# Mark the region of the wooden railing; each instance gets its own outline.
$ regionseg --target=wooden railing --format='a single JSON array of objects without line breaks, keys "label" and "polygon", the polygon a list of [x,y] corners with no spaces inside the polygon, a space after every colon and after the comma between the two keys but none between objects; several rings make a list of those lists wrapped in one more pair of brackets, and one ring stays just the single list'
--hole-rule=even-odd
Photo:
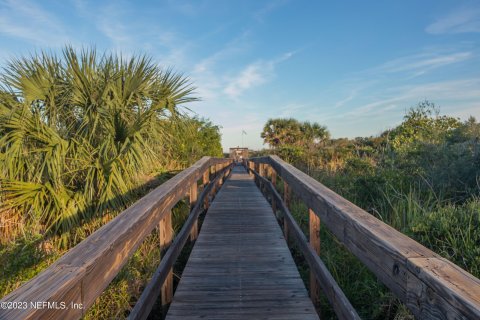
[{"label": "wooden railing", "polygon": [[[171,243],[152,279],[131,313],[130,319],[145,319],[161,289],[163,303],[170,303],[173,294],[172,267],[188,238],[195,239],[198,234],[197,219],[203,207],[208,207],[209,196],[213,196],[225,177],[230,171],[233,164],[231,159],[225,159],[205,157],[175,176],[149,193],[69,251],[44,271],[1,300],[0,319],[79,319],[102,293],[143,241],[157,226],[160,230],[160,241],[162,246],[167,247]],[[188,192],[190,200],[191,212],[178,235],[172,240],[171,210],[176,203],[184,198]],[[197,197],[198,182],[200,178],[203,192]],[[210,182],[211,169],[215,172],[215,179]]]},{"label": "wooden railing", "polygon": [[[348,301],[318,256],[320,242],[319,235],[320,222],[351,252],[375,274],[409,309],[419,319],[480,319],[480,280],[459,267],[369,214],[324,186],[319,182],[276,156],[269,156],[249,159],[244,164],[255,177],[261,189],[270,193],[274,212],[278,209],[284,212],[284,230],[287,240],[290,234],[294,236],[312,271],[310,283],[311,291],[315,295],[317,282],[333,306],[338,318],[349,319],[358,317]],[[309,207],[310,225],[310,244],[307,239],[291,215],[288,208],[292,192]],[[284,196],[282,200],[275,188],[278,175],[284,182]],[[269,175],[271,182],[265,178]]]}]

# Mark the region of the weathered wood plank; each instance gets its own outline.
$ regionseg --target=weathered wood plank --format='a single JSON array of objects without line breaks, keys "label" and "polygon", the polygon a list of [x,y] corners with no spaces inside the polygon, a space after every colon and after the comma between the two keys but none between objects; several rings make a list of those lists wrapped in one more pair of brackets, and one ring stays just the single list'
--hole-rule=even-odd
[{"label": "weathered wood plank", "polygon": [[[167,315],[167,320],[191,318],[220,319],[318,319],[316,313],[294,263],[280,229],[266,200],[255,185],[253,179],[240,167],[236,167],[209,208],[200,233],[183,273],[182,277]],[[253,198],[254,206],[249,203]],[[227,202],[233,205],[226,206]]]}]

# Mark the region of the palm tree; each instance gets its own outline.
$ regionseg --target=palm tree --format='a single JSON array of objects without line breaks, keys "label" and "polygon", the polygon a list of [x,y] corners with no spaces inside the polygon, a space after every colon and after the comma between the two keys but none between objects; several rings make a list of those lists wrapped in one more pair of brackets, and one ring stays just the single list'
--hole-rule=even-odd
[{"label": "palm tree", "polygon": [[329,133],[326,127],[318,124],[319,123],[301,122],[292,118],[287,118],[285,119],[279,118],[277,119],[269,119],[265,125],[261,135],[264,140],[264,143],[268,143],[271,147],[275,148],[286,145],[292,145],[304,147],[308,147],[312,145],[316,145],[321,142],[329,138]]},{"label": "palm tree", "polygon": [[194,89],[187,78],[170,70],[161,69],[145,56],[137,56],[127,59],[111,54],[98,55],[95,49],[87,49],[79,52],[68,46],[61,56],[45,52],[29,57],[16,59],[9,62],[1,79],[0,98],[0,198],[4,200],[0,205],[0,211],[13,210],[25,216],[25,220],[39,225],[40,232],[63,234],[86,219],[123,206],[128,199],[128,193],[135,184],[135,177],[151,163],[161,157],[168,134],[165,129],[165,121],[181,116],[179,106],[197,99],[191,95]]},{"label": "palm tree", "polygon": [[291,118],[287,119],[269,119],[265,125],[263,130],[260,136],[264,139],[264,143],[268,143],[271,147],[275,148],[284,145],[292,145],[297,143],[301,138],[301,124],[296,119]]}]

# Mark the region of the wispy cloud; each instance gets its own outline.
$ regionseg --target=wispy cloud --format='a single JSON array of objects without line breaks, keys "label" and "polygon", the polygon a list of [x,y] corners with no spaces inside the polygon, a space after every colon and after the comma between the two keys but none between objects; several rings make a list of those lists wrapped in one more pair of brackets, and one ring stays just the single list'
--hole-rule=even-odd
[{"label": "wispy cloud", "polygon": [[432,34],[448,34],[463,33],[472,32],[476,33],[480,32],[480,7],[479,6],[475,7],[462,7],[439,19],[426,27],[425,32]]},{"label": "wispy cloud", "polygon": [[358,90],[356,89],[354,89],[344,98],[336,102],[334,106],[335,108],[339,108],[343,106],[347,103],[353,100],[357,95]]},{"label": "wispy cloud", "polygon": [[269,61],[258,61],[248,65],[236,76],[231,79],[230,80],[224,90],[224,93],[231,98],[235,98],[242,94],[245,91],[255,86],[263,84],[273,77],[276,65],[291,58],[294,54],[294,52],[287,52],[280,57]]},{"label": "wispy cloud", "polygon": [[243,92],[248,89],[254,86],[262,84],[267,80],[267,77],[270,77],[273,70],[273,64],[269,63],[261,62],[257,62],[247,66],[244,70],[241,71],[240,74],[231,80],[224,90],[224,93],[233,98],[239,96]]},{"label": "wispy cloud", "polygon": [[[430,82],[422,84],[397,86],[387,90],[383,89],[381,93],[377,93],[378,95],[383,94],[384,98],[378,98],[371,102],[358,105],[349,112],[342,114],[342,119],[356,121],[360,118],[366,118],[373,119],[386,113],[396,110],[396,114],[402,112],[407,108],[425,99],[429,99],[435,102],[443,101],[454,102],[455,105],[450,106],[451,111],[457,108],[462,109],[464,103],[470,104],[473,101],[480,101],[480,78],[472,78],[468,79],[463,79],[447,81],[442,81]],[[332,114],[332,118],[337,117]]]},{"label": "wispy cloud", "polygon": [[387,62],[373,69],[374,72],[385,72],[389,73],[402,72],[408,72],[415,76],[423,74],[431,70],[467,60],[474,56],[472,52],[466,51],[468,52],[458,52],[443,54],[432,52],[428,52],[416,54],[398,58]]},{"label": "wispy cloud", "polygon": [[0,32],[9,36],[26,40],[34,44],[53,46],[63,45],[71,41],[67,36],[65,32],[65,28],[58,18],[42,8],[36,2],[28,1],[22,1],[6,0],[0,2]]},{"label": "wispy cloud", "polygon": [[201,73],[207,71],[212,71],[216,64],[233,56],[243,53],[249,49],[251,45],[250,40],[251,31],[247,29],[229,41],[219,50],[210,55],[194,65],[193,72],[196,73]]},{"label": "wispy cloud", "polygon": [[106,37],[110,40],[115,47],[120,48],[124,48],[129,46],[132,44],[133,36],[132,29],[128,22],[126,15],[128,11],[128,6],[122,2],[113,2],[101,7],[98,11],[94,11],[96,24],[97,29]]}]

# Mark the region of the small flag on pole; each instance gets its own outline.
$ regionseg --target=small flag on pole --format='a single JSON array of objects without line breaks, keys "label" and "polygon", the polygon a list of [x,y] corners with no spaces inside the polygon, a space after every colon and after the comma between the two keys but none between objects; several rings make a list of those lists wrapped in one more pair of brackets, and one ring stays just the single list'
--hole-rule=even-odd
[{"label": "small flag on pole", "polygon": [[242,128],[242,135],[241,133],[242,143],[242,149],[244,146],[244,135],[248,135],[247,134]]}]

